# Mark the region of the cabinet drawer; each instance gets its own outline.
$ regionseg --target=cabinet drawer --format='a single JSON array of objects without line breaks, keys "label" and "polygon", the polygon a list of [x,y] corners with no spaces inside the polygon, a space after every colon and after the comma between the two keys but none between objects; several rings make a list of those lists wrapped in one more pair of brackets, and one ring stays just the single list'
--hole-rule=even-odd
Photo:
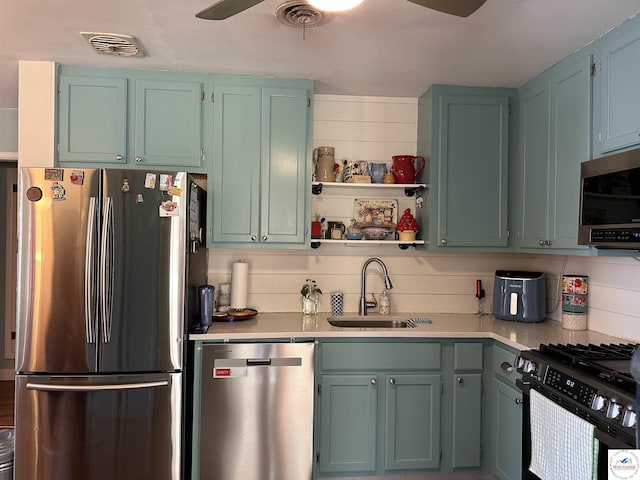
[{"label": "cabinet drawer", "polygon": [[482,370],[483,360],[483,343],[454,343],[454,370],[459,371]]},{"label": "cabinet drawer", "polygon": [[441,369],[441,343],[399,343],[321,343],[321,370],[370,370]]},{"label": "cabinet drawer", "polygon": [[516,370],[515,363],[515,358],[517,353],[494,344],[492,351],[492,367],[493,374],[511,384],[515,384],[515,381],[519,376]]}]

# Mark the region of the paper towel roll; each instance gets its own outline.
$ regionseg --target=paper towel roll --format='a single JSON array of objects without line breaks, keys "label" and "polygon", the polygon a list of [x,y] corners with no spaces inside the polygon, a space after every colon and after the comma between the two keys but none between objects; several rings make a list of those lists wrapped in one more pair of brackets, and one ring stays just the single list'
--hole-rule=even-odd
[{"label": "paper towel roll", "polygon": [[248,286],[248,263],[240,262],[232,263],[231,290],[231,302],[230,307],[233,309],[242,309],[247,308]]}]

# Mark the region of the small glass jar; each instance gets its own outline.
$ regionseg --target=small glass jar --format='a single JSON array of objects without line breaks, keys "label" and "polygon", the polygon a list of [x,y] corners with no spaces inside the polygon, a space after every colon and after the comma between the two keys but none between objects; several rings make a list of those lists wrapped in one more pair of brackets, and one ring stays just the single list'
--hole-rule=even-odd
[{"label": "small glass jar", "polygon": [[318,307],[318,296],[315,294],[311,294],[307,296],[302,296],[302,311],[303,315],[317,315]]},{"label": "small glass jar", "polygon": [[357,235],[361,233],[361,230],[358,225],[355,219],[351,219],[351,224],[347,227],[347,231],[346,233],[350,235]]}]

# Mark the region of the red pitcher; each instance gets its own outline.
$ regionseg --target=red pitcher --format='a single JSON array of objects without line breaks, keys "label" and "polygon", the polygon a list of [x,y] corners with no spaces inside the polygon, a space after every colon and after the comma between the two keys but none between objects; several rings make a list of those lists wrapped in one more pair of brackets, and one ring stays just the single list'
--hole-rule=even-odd
[{"label": "red pitcher", "polygon": [[[417,176],[423,171],[425,164],[425,160],[422,156],[402,155],[395,156],[392,156],[393,164],[391,168],[395,181],[395,183],[403,184],[414,183]],[[416,171],[416,161],[419,160],[419,167]]]}]

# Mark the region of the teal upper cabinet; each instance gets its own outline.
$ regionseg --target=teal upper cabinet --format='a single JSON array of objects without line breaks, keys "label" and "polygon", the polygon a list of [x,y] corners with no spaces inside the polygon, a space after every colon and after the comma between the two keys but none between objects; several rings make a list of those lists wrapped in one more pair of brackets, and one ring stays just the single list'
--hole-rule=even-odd
[{"label": "teal upper cabinet", "polygon": [[599,131],[596,132],[599,146],[599,154],[640,144],[640,96],[637,92],[637,88],[640,81],[640,30],[638,26],[640,19],[636,18],[626,23],[603,38],[601,43],[600,56],[600,70],[597,75],[600,85]]},{"label": "teal upper cabinet", "polygon": [[212,223],[213,227],[210,238],[217,246],[239,245],[303,247],[307,245],[309,210],[307,167],[309,157],[311,109],[310,105],[311,81],[255,79],[223,76],[213,78],[214,105],[213,116],[214,166],[210,183],[213,193]]},{"label": "teal upper cabinet", "polygon": [[203,98],[206,75],[176,72],[162,72],[61,66],[59,70],[58,121],[58,162],[63,165],[69,162],[73,164],[92,164],[96,166],[153,167],[188,169],[202,172],[204,151],[203,138]]},{"label": "teal upper cabinet", "polygon": [[590,149],[591,87],[591,56],[584,52],[567,59],[524,86],[520,91],[520,121],[521,131],[518,175],[521,204],[519,211],[518,246],[522,248],[567,249],[585,249],[577,245],[580,181],[580,163],[589,159]]},{"label": "teal upper cabinet", "polygon": [[135,107],[133,111],[134,162],[139,165],[161,166],[200,167],[202,163],[203,151],[203,82],[198,78],[191,80],[188,76],[179,80],[135,80]]},{"label": "teal upper cabinet", "polygon": [[516,92],[509,89],[502,89],[433,85],[419,100],[418,133],[418,153],[429,159],[430,190],[429,195],[429,239],[431,248],[454,247],[492,248],[508,246],[508,204],[510,114],[510,103]]},{"label": "teal upper cabinet", "polygon": [[76,75],[69,76],[62,73],[59,77],[58,118],[58,161],[63,162],[72,162],[122,164],[126,162],[127,150],[126,146],[127,136],[127,78],[109,77],[105,76],[95,77]]},{"label": "teal upper cabinet", "polygon": [[213,195],[213,225],[213,242],[239,242],[256,241],[259,231],[260,183],[260,98],[261,90],[259,86],[241,86],[218,84],[214,85],[214,159],[213,174],[211,179]]}]

